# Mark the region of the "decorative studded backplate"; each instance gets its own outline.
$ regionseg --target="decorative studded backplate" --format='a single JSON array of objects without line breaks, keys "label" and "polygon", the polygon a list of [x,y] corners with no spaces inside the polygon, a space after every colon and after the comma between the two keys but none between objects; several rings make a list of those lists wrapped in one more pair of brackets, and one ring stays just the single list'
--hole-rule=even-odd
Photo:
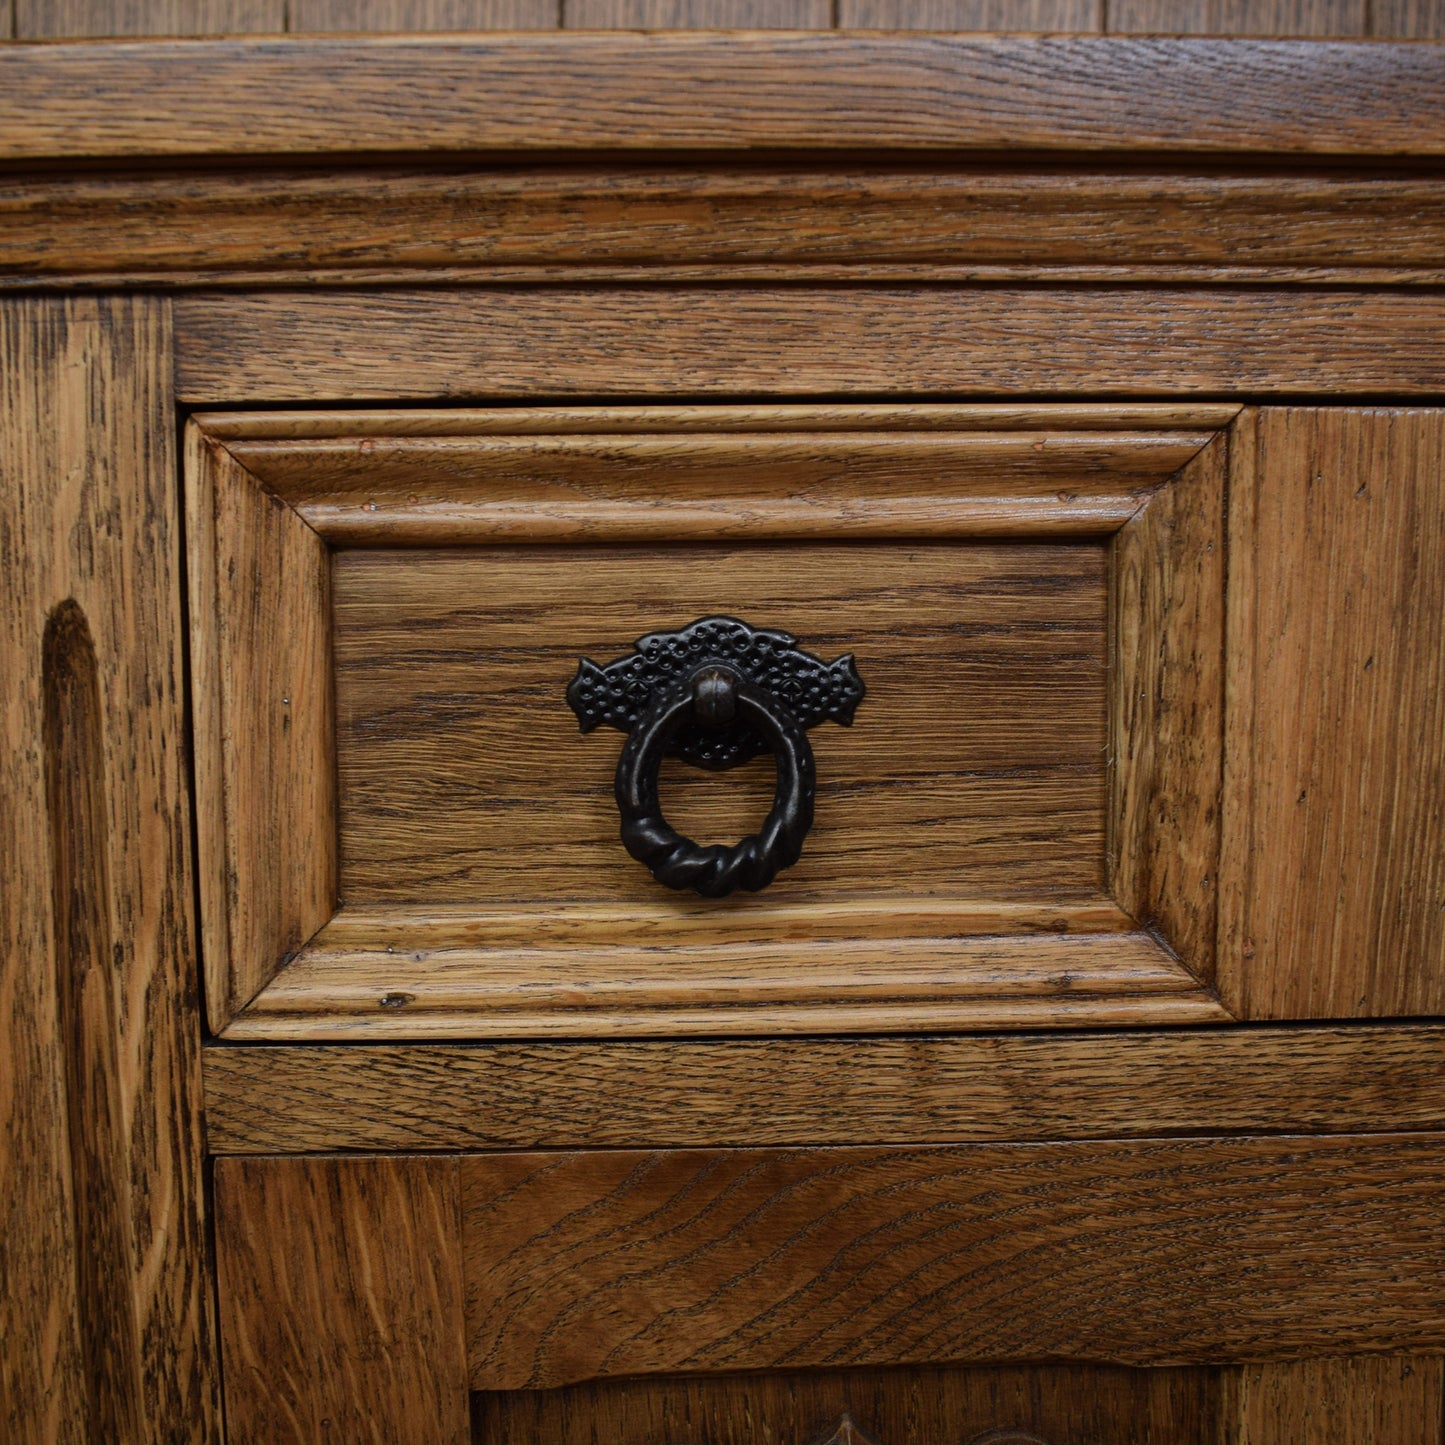
[{"label": "decorative studded backplate", "polygon": [[[783,631],[756,628],[729,616],[710,616],[696,621],[678,631],[650,633],[636,640],[633,653],[602,666],[583,658],[566,694],[585,734],[603,723],[628,733],[660,693],[708,663],[725,664],[773,695],[805,730],[827,719],[848,727],[866,690],[849,653],[829,663],[797,647],[795,637]],[[712,769],[732,768],[769,749],[769,743],[747,725],[714,730],[695,725],[681,729],[669,750],[695,765]]]}]

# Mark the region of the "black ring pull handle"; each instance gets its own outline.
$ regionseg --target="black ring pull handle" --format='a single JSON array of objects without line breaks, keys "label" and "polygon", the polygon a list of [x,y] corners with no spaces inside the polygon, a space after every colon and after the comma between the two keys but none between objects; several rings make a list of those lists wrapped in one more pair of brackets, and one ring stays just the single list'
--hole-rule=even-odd
[{"label": "black ring pull handle", "polygon": [[[798,859],[813,820],[815,766],[805,729],[827,718],[848,726],[865,690],[849,654],[829,664],[797,648],[791,634],[753,628],[731,617],[708,617],[674,633],[652,633],[637,640],[634,653],[602,667],[583,658],[566,695],[585,733],[603,722],[629,733],[617,769],[615,789],[624,846],[665,886],[720,898],[738,889],[760,890]],[[659,768],[669,753],[702,767],[727,770],[765,751],[774,754],[778,771],[773,806],[760,831],[729,847],[698,844],[675,831],[665,820],[659,796]]]}]

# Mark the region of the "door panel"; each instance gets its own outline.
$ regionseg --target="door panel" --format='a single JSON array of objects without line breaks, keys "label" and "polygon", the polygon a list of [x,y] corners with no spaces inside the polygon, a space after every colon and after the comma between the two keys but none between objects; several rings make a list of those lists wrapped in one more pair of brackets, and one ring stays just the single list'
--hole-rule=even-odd
[{"label": "door panel", "polygon": [[[879,1441],[955,1441],[1012,1429],[1060,1443],[1432,1445],[1439,1441],[1441,1360],[1321,1359],[1330,1351],[1445,1350],[1445,1260],[1437,1223],[1445,1151],[1428,1135],[896,1150],[810,1150],[219,1159],[215,1173],[228,1422],[237,1441],[315,1441],[329,1428],[345,1439],[444,1441],[474,1440],[630,1440],[646,1445],[848,1438],[844,1414]],[[1207,1364],[1207,1368],[1127,1369],[1118,1360]],[[975,1369],[938,1369],[949,1358],[973,1362]]]}]

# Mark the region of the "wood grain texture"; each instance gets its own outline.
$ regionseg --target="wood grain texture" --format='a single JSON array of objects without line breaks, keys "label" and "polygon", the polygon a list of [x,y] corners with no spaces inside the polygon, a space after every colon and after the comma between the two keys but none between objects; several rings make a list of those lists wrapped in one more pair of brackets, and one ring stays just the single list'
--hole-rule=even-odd
[{"label": "wood grain texture", "polygon": [[1231,1423],[1230,1445],[1438,1445],[1445,1440],[1445,1362],[1439,1357],[1365,1357],[1307,1360],[1286,1364],[1269,1364],[1222,1371],[1221,1417]]},{"label": "wood grain texture", "polygon": [[[343,910],[227,1030],[227,1038],[464,1037],[508,1032],[790,1031],[836,1027],[1039,1025],[1222,1018],[1194,976],[1103,893],[1106,756],[1105,552],[1097,533],[1122,526],[1172,475],[1205,498],[1169,514],[1191,572],[1159,583],[1172,600],[1123,603],[1146,650],[1184,632],[1196,654],[1223,581],[1191,516],[1219,513],[1215,473],[1184,474],[1231,408],[839,407],[550,408],[487,412],[201,415],[228,460],[337,546],[332,582]],[[652,628],[720,610],[785,625],[813,647],[860,654],[878,724],[819,733],[821,819],[785,888],[720,909],[665,895],[617,847],[611,784],[616,748],[582,750],[559,690],[581,654],[606,658]],[[668,766],[668,817],[689,836],[727,841],[750,832],[771,803],[771,770],[763,762],[725,777]],[[1156,836],[1142,772],[1158,771],[1138,740],[1128,847],[1174,849]],[[1172,875],[1130,905],[1147,922],[1170,922]],[[1209,940],[1197,928],[1174,942],[1206,974]],[[495,542],[574,540],[589,546],[497,547]],[[1025,546],[1036,531],[1079,539]],[[268,805],[282,815],[294,787]]]},{"label": "wood grain texture", "polygon": [[72,598],[53,609],[45,626],[43,666],[46,784],[52,872],[52,903],[55,934],[57,1017],[63,1047],[73,1224],[77,1246],[76,1277],[79,1331],[86,1378],[85,1421],[91,1439],[134,1441],[141,1439],[141,1367],[132,1279],[138,1268],[130,1228],[132,1197],[123,1136],[123,1098],[111,970],[118,942],[112,934],[112,890],[106,832],[106,756],[97,657],[85,614]]},{"label": "wood grain texture", "polygon": [[[1034,900],[1059,906],[1103,900],[1106,711],[1106,553],[1098,543],[978,543],[651,545],[642,554],[610,546],[338,551],[332,572],[342,895],[350,906],[433,907],[465,903],[481,911],[546,901],[624,903],[649,917],[674,903],[618,845],[613,781],[621,739],[608,728],[583,738],[562,694],[582,655],[604,662],[629,650],[635,637],[719,612],[790,631],[819,656],[853,652],[870,691],[851,728],[816,727],[809,738],[818,762],[817,818],[801,861],[748,911],[766,911],[769,902],[847,904],[870,898]],[[772,801],[775,767],[763,758],[725,775],[667,763],[662,787],[673,826],[703,841],[732,840],[758,828]]]},{"label": "wood grain texture", "polygon": [[295,33],[318,32],[401,32],[556,29],[560,24],[561,0],[288,0],[286,30]]},{"label": "wood grain texture", "polygon": [[1293,394],[1338,390],[1428,395],[1445,388],[1445,357],[1438,344],[1445,302],[1433,293],[1099,288],[999,288],[656,289],[406,291],[195,295],[178,298],[178,384],[185,400],[204,405],[266,401],[588,396],[948,394],[960,397],[1060,390],[1139,396],[1256,391]]},{"label": "wood grain texture", "polygon": [[675,31],[495,34],[483,40],[427,37],[196,41],[185,46],[138,42],[103,49],[83,44],[0,48],[0,159],[307,154],[363,155],[576,149],[915,148],[1179,153],[1434,156],[1445,152],[1445,84],[1434,52],[1407,44],[1075,36],[1038,38],[923,34]]},{"label": "wood grain texture", "polygon": [[1108,0],[1108,27],[1109,33],[1196,34],[1290,37],[1354,37],[1367,35],[1368,0],[1202,0]]},{"label": "wood grain texture", "polygon": [[1222,1445],[1213,1372],[1199,1369],[1151,1370],[1053,1365],[967,1370],[868,1370],[595,1382],[554,1390],[474,1395],[474,1445],[546,1440],[551,1445],[654,1445],[658,1440],[690,1445],[753,1445],[763,1440],[795,1445],[1046,1445],[1079,1441],[1158,1445]]},{"label": "wood grain texture", "polygon": [[621,436],[657,434],[731,436],[802,433],[831,435],[880,432],[957,433],[964,442],[970,433],[1122,434],[1209,432],[1227,426],[1244,412],[1240,404],[1215,402],[1067,403],[1026,401],[1017,403],[951,404],[710,404],[668,403],[647,405],[519,406],[492,409],[428,408],[305,409],[199,413],[194,420],[203,431],[228,446],[261,441],[336,441],[340,439]]},{"label": "wood grain texture", "polygon": [[0,179],[0,286],[66,278],[78,283],[255,284],[268,277],[405,280],[407,267],[439,279],[681,278],[982,277],[997,280],[1037,274],[1076,279],[1195,279],[1438,280],[1445,266],[1445,181],[1435,175],[1391,168],[1314,170],[1304,173],[1142,168],[974,164],[934,157],[925,165],[818,161],[811,167],[763,163],[554,165],[366,167],[340,170],[309,167],[128,173],[15,173]]},{"label": "wood grain texture", "polygon": [[539,1388],[599,1377],[723,1370],[922,1363],[1095,1360],[1138,1365],[1281,1358],[1358,1351],[1438,1351],[1444,1341],[1445,1246],[1437,1225],[1445,1146],[1434,1136],[1391,1135],[890,1149],[683,1151],[480,1155],[461,1160],[469,1367],[474,1389]]},{"label": "wood grain texture", "polygon": [[1214,972],[1223,773],[1226,487],[1230,446],[1224,433],[1182,469],[1114,539],[1111,546],[1110,631],[1112,649],[1108,869],[1111,893],[1136,922],[1156,928],[1197,977],[1208,983]]},{"label": "wood grain texture", "polygon": [[1372,0],[1370,33],[1376,37],[1399,39],[1437,39],[1445,37],[1445,11],[1433,0]]},{"label": "wood grain texture", "polygon": [[330,1439],[416,1445],[461,1445],[469,1440],[463,1327],[457,1160],[395,1157],[375,1160],[278,1159],[218,1160],[215,1170],[217,1253],[228,1441],[265,1445]]},{"label": "wood grain texture", "polygon": [[1210,442],[1204,430],[1101,431],[1036,430],[1004,432],[952,430],[920,408],[901,411],[891,432],[881,416],[877,433],[802,431],[795,413],[779,408],[784,434],[678,435],[661,423],[657,432],[643,435],[386,437],[232,441],[228,451],[334,547],[481,545],[522,541],[653,542],[854,538],[945,538],[1074,534],[1090,538],[1122,527],[1144,506],[1151,491]]},{"label": "wood grain texture", "polygon": [[358,1047],[216,1045],[204,1051],[209,1144],[222,1154],[404,1149],[609,1148],[874,1144],[900,1140],[947,1143],[1233,1133],[1299,1133],[1445,1129],[1445,1027],[1411,1026],[910,1038],[612,1042]]},{"label": "wood grain texture", "polygon": [[563,0],[563,24],[569,29],[689,29],[693,28],[827,30],[832,24],[832,0]]},{"label": "wood grain texture", "polygon": [[885,911],[870,923],[876,936],[821,943],[776,938],[740,951],[721,944],[645,946],[634,928],[620,946],[588,941],[573,949],[512,945],[487,937],[486,918],[467,924],[477,942],[462,948],[437,948],[429,932],[404,915],[392,931],[364,920],[358,945],[327,937],[348,924],[345,913],[282,971],[225,1030],[228,1040],[275,1040],[775,1034],[1068,1027],[1223,1022],[1229,1018],[1213,994],[1147,932],[930,939],[900,935],[897,919]]},{"label": "wood grain texture", "polygon": [[1103,0],[837,0],[837,25],[844,29],[1018,31],[1047,32],[1100,32],[1103,28]]},{"label": "wood grain texture", "polygon": [[217,1030],[267,982],[283,959],[301,948],[335,911],[337,896],[336,788],[329,616],[330,560],[327,546],[300,518],[193,427],[187,431],[192,659],[199,819],[198,838],[208,1015]]},{"label": "wood grain texture", "polygon": [[23,40],[97,38],[131,36],[217,36],[284,31],[285,27],[285,0],[14,0],[15,38]]},{"label": "wood grain texture", "polygon": [[171,487],[175,468],[168,305],[154,300],[31,300],[0,303],[0,566],[5,574],[3,835],[9,840],[0,903],[0,1022],[7,1065],[0,1072],[0,1194],[6,1205],[0,1239],[1,1435],[18,1440],[52,1440],[193,1441],[217,1439],[202,1221],[197,1020],[194,999],[180,658],[179,531]]},{"label": "wood grain texture", "polygon": [[1438,479],[1445,453],[1445,416],[1432,410],[1265,409],[1260,414],[1253,478],[1241,477],[1254,520],[1239,582],[1248,594],[1236,623],[1242,630],[1234,732],[1242,775],[1234,806],[1241,811],[1232,845],[1239,870],[1229,924],[1228,968],[1220,976],[1225,998],[1251,1018],[1434,1014],[1445,1001],[1445,851],[1437,802],[1445,776],[1441,616],[1445,616],[1445,571],[1439,564],[1445,526]]}]

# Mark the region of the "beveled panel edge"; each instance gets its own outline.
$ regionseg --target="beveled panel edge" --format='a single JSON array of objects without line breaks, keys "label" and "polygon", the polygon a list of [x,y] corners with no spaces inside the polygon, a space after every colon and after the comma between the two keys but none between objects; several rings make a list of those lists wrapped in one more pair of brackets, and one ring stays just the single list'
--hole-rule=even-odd
[{"label": "beveled panel edge", "polygon": [[515,33],[486,36],[300,37],[16,45],[0,54],[0,158],[14,160],[187,156],[450,154],[491,150],[707,149],[889,147],[919,149],[1417,156],[1445,155],[1445,69],[1437,46],[1383,42],[843,32],[673,32]]},{"label": "beveled panel edge", "polygon": [[277,407],[259,411],[200,410],[191,418],[201,429],[222,441],[323,439],[377,436],[392,438],[613,433],[727,433],[872,430],[1031,431],[1042,425],[1075,429],[1216,429],[1238,417],[1242,404],[1210,402],[1123,402],[807,404],[803,403],[600,405],[527,405],[495,408],[453,407],[389,409],[384,406],[293,410]]},{"label": "beveled panel edge", "polygon": [[225,1040],[425,1039],[800,1034],[1226,1022],[1230,1015],[1164,945],[1149,932],[913,938],[907,961],[897,960],[899,938],[889,936],[751,945],[743,962],[732,944],[671,947],[602,946],[427,949],[424,936],[406,950],[358,941],[329,945],[324,929],[223,1030]]},{"label": "beveled panel edge", "polygon": [[[331,669],[316,662],[329,651],[329,575],[327,546],[292,509],[271,495],[228,450],[192,421],[184,428],[182,481],[185,503],[192,759],[196,805],[198,929],[207,1023],[217,1033],[334,912],[339,856],[333,759]],[[294,608],[278,637],[264,634],[265,608],[223,605],[255,584],[263,556],[278,568],[268,600],[278,614]],[[280,724],[237,726],[230,695],[237,688],[259,708],[264,695],[280,712]],[[275,774],[287,760],[303,781],[282,805],[274,798]],[[275,691],[256,687],[272,644],[285,650]],[[261,855],[241,831],[248,827],[270,837],[272,846]],[[223,535],[220,518],[247,516],[236,537]],[[323,760],[296,768],[295,746],[305,746]],[[250,548],[249,560],[237,567],[237,542]],[[282,519],[291,541],[282,542],[273,530]]]},{"label": "beveled panel edge", "polygon": [[1108,430],[1101,412],[1075,432],[1064,417],[1038,419],[1035,430],[988,431],[986,417],[933,417],[922,406],[855,419],[845,431],[803,430],[809,413],[795,408],[775,435],[753,428],[713,431],[701,427],[556,434],[388,435],[378,428],[359,438],[227,438],[222,444],[239,464],[336,546],[440,546],[547,541],[664,541],[693,539],[1104,535],[1125,526],[1156,489],[1182,470],[1214,438],[1214,429],[1155,424]]},{"label": "beveled panel edge", "polygon": [[[707,538],[789,538],[1111,534],[1127,523],[1154,490],[1185,466],[1240,409],[1229,404],[921,405],[616,406],[397,411],[383,408],[341,412],[197,412],[190,421],[333,545],[359,546]],[[986,485],[984,477],[959,478],[956,494],[886,496],[868,508],[841,492],[831,500],[753,499],[730,509],[727,495],[688,498],[659,489],[654,495],[587,496],[569,487],[560,503],[544,492],[556,462],[549,454],[611,464],[621,455],[708,457],[719,480],[732,468],[744,475],[769,451],[794,462],[818,447],[901,465],[955,449],[965,458],[977,452],[1008,485]],[[509,486],[533,473],[539,493],[515,500],[471,500],[456,476],[440,491],[395,473],[407,464],[423,475],[434,461],[450,472],[486,466],[495,457],[506,469]]]}]

